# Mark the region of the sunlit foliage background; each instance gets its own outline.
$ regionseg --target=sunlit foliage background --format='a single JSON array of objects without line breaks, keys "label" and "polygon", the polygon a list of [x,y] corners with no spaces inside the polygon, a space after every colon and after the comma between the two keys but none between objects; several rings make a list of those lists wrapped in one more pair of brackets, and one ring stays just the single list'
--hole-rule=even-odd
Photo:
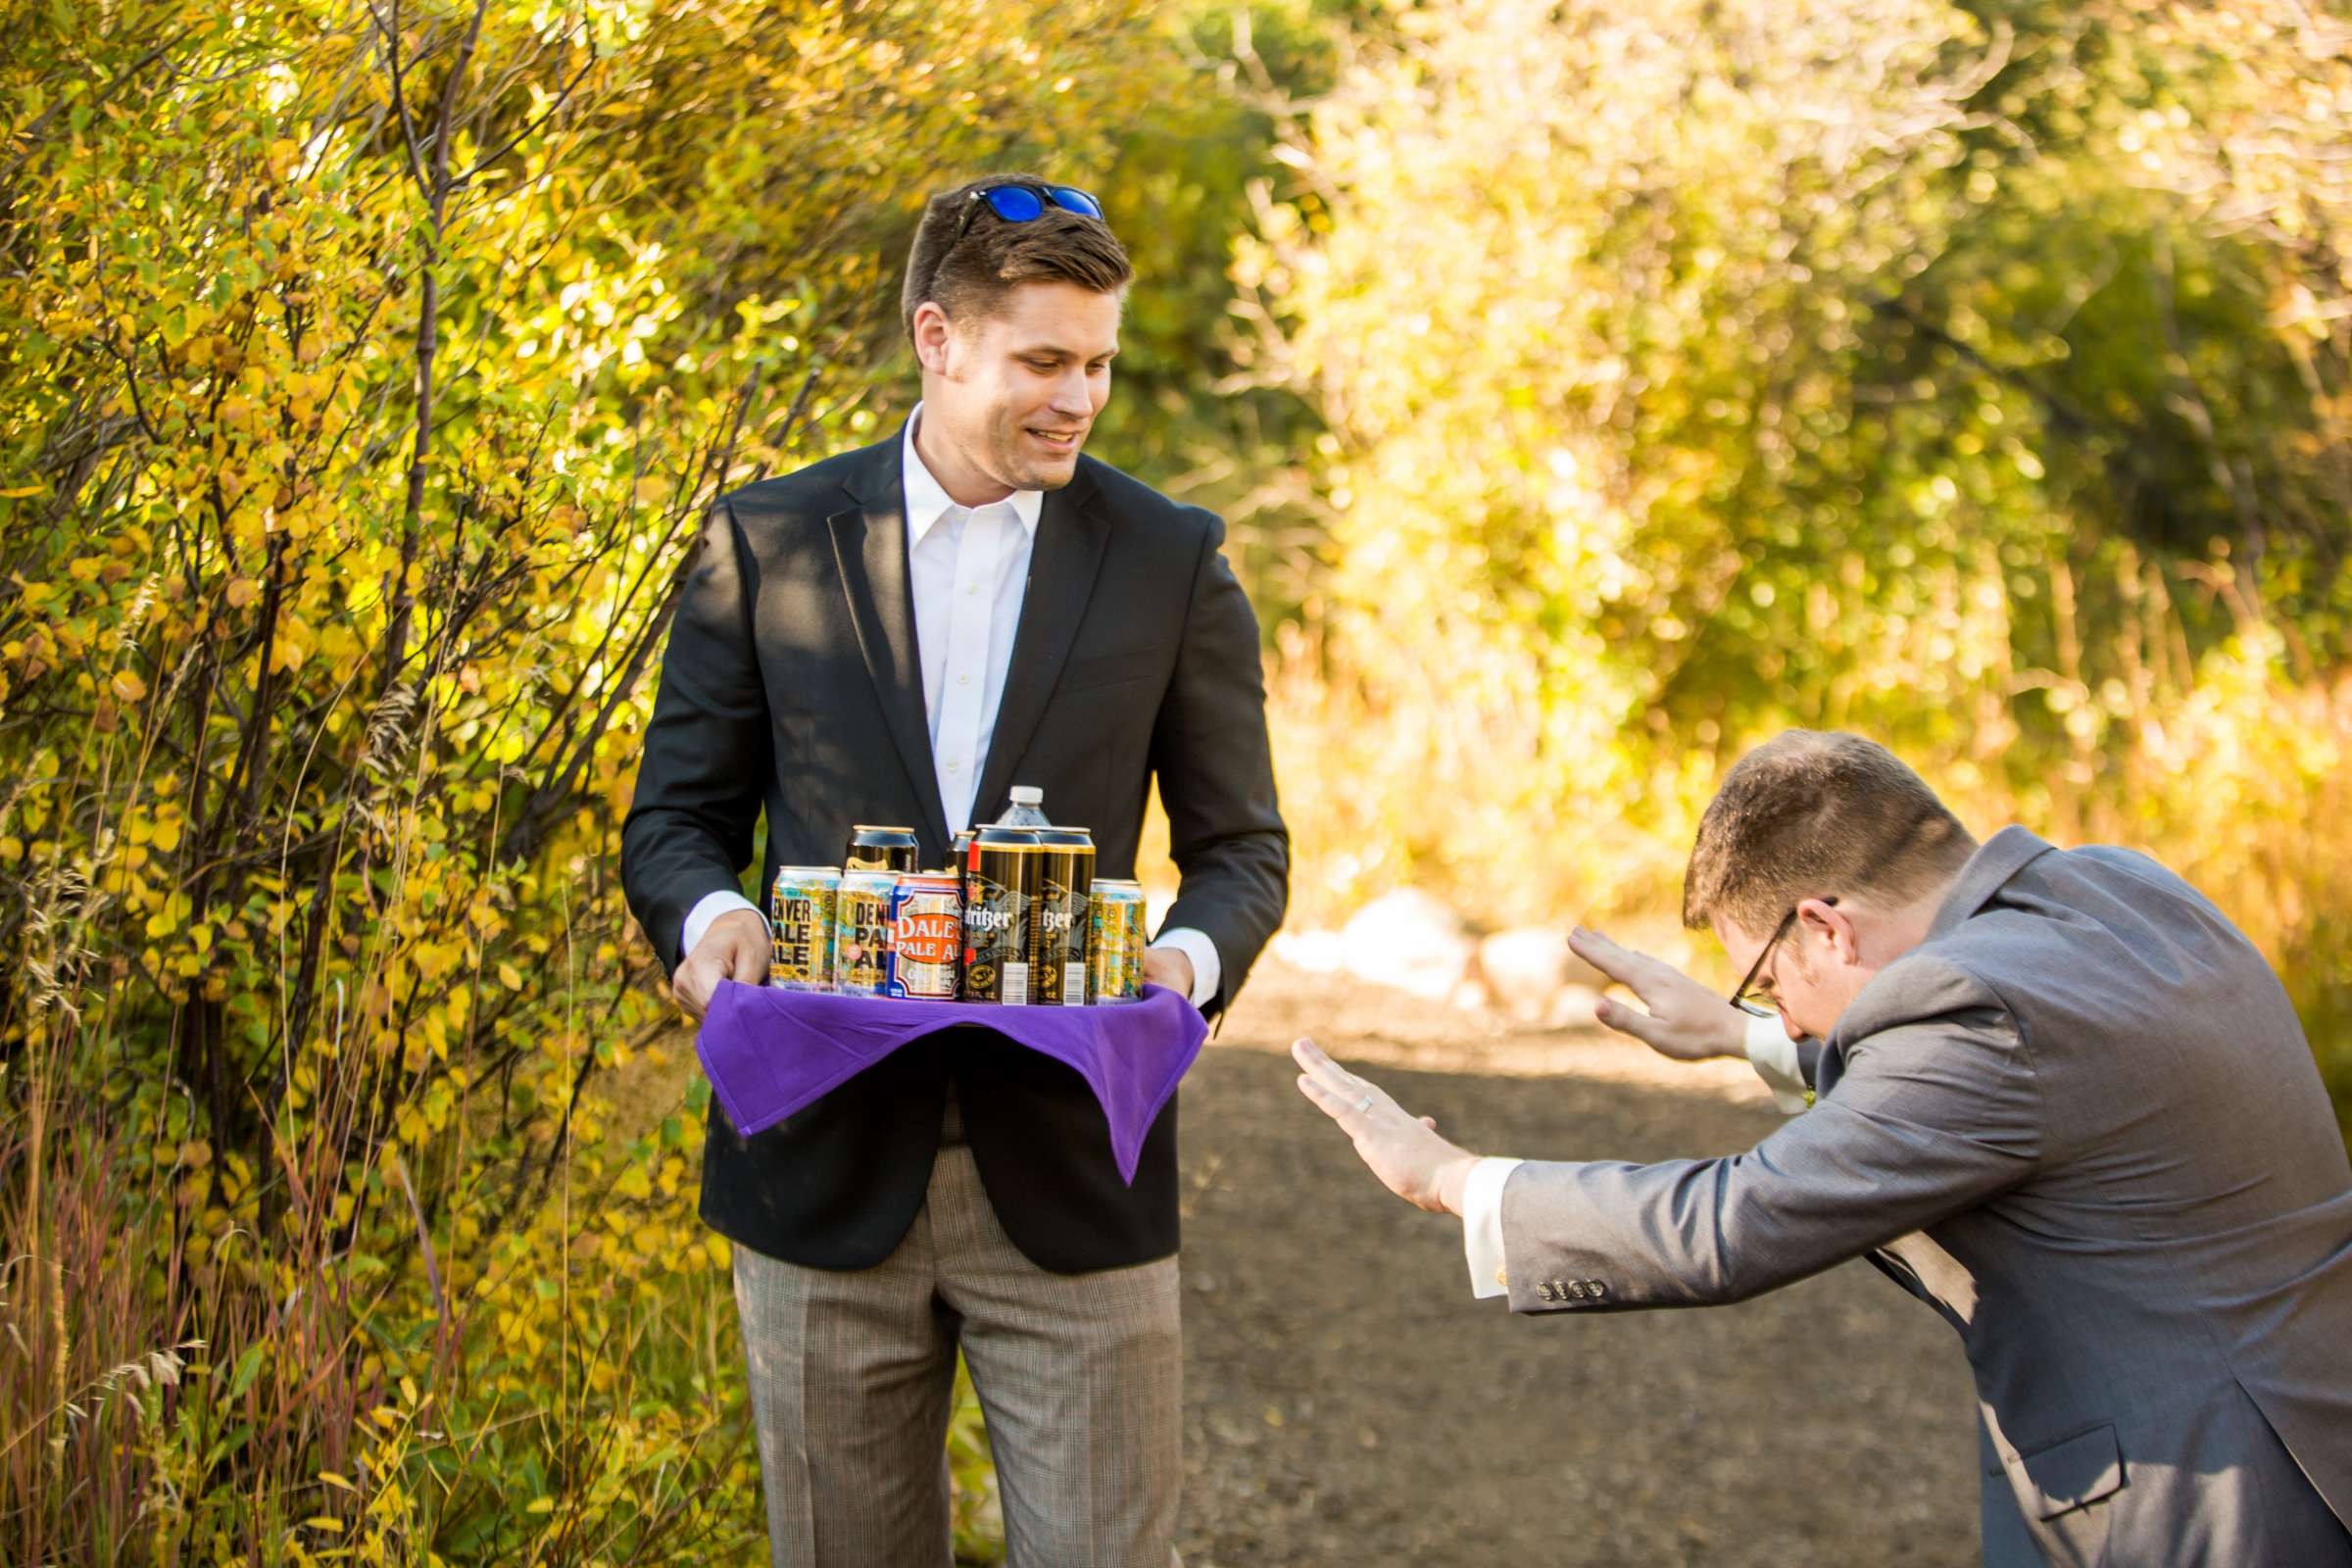
[{"label": "sunlit foliage background", "polygon": [[[614,843],[670,600],[698,509],[720,488],[877,437],[911,401],[894,277],[922,196],[970,171],[1032,166],[1102,191],[1140,264],[1119,390],[1094,450],[1226,515],[1263,618],[1302,922],[1414,880],[1496,923],[1667,913],[1694,813],[1740,748],[1788,721],[1858,727],[1902,749],[1972,819],[2147,847],[2219,896],[2280,964],[2339,1096],[2352,1095],[2352,686],[2345,680],[2352,448],[2352,38],[2322,11],[2277,2],[1525,0],[784,4],[50,3],[0,11],[0,1537],[32,1562],[733,1562],[758,1558],[760,1522],[723,1249],[692,1216],[703,1104],[653,960],[618,901]],[[997,1552],[983,1439],[967,1408],[955,1433],[962,1549]]]}]

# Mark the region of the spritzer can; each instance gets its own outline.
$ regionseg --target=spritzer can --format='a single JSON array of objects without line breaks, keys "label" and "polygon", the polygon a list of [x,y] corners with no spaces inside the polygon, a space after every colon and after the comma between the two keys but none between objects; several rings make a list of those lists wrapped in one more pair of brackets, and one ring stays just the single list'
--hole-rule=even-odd
[{"label": "spritzer can", "polygon": [[844,995],[877,997],[885,994],[885,975],[890,930],[890,899],[898,874],[885,870],[852,870],[842,874],[836,913],[834,974],[835,990]]},{"label": "spritzer can", "polygon": [[843,873],[833,867],[789,866],[779,868],[771,896],[772,954],[768,982],[771,987],[804,992],[827,992],[833,988],[836,910]]},{"label": "spritzer can", "polygon": [[1088,953],[1092,999],[1096,1003],[1119,1003],[1137,1000],[1141,994],[1146,912],[1141,884],[1131,880],[1096,878],[1091,888]]},{"label": "spritzer can", "polygon": [[1029,956],[1034,999],[1039,1004],[1084,1006],[1088,1000],[1089,906],[1096,852],[1089,832],[1084,828],[1049,827],[1037,829],[1041,846],[1036,891],[1033,895]]},{"label": "spritzer can", "polygon": [[1032,902],[1039,872],[1040,848],[1037,829],[990,825],[979,830],[970,845],[962,874],[963,962],[962,997],[969,1002],[1026,1004],[1032,1000],[1029,961]]}]

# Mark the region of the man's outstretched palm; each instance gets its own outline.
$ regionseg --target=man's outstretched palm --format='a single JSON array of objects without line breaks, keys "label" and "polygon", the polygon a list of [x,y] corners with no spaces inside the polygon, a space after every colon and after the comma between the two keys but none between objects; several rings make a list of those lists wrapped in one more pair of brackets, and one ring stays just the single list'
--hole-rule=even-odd
[{"label": "man's outstretched palm", "polygon": [[1748,1015],[1727,1004],[1725,998],[1659,959],[1624,947],[1597,932],[1577,926],[1568,936],[1569,947],[1579,957],[1634,992],[1647,1012],[1606,999],[1595,1004],[1594,1017],[1603,1025],[1641,1040],[1662,1054],[1683,1061],[1742,1054]]}]

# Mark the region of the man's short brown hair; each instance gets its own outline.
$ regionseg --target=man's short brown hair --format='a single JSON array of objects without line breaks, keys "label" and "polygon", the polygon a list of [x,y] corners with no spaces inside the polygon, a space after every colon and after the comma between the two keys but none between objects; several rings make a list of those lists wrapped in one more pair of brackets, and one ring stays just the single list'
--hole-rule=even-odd
[{"label": "man's short brown hair", "polygon": [[950,246],[971,192],[982,187],[1006,184],[1046,185],[1040,176],[1016,173],[983,176],[935,195],[928,202],[911,245],[902,294],[903,322],[911,340],[916,310],[925,302],[937,303],[951,318],[983,317],[1018,285],[1034,281],[1067,282],[1102,293],[1118,293],[1133,279],[1132,266],[1122,246],[1102,220],[1047,204],[1039,219],[1009,223],[981,202],[961,238]]},{"label": "man's short brown hair", "polygon": [[1734,766],[1703,815],[1685,878],[1684,918],[1694,929],[1719,916],[1750,936],[1768,932],[1802,899],[1867,892],[1908,901],[1960,867],[1977,845],[1921,777],[1881,745],[1848,733],[1788,730],[1750,752]]}]

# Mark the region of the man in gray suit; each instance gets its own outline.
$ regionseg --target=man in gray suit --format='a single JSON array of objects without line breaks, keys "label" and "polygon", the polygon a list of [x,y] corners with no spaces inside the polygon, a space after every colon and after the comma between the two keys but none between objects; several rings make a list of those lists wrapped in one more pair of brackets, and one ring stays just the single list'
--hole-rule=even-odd
[{"label": "man in gray suit", "polygon": [[2352,1564],[2352,1170],[2296,1016],[2265,960],[2206,899],[2145,856],[2107,847],[2062,852],[2012,826],[1980,847],[1918,776],[1879,746],[1849,735],[1790,731],[1740,760],[1706,812],[1686,877],[1686,920],[1712,928],[1747,974],[1740,989],[1775,1005],[1791,1035],[1817,1038],[1816,1103],[1743,1155],[1654,1164],[1482,1160],[1453,1146],[1304,1040],[1296,1046],[1303,1092],[1347,1130],[1375,1173],[1409,1201],[1462,1215],[1475,1283],[1525,1312],[1586,1312],[1733,1302],[1865,1255],[1955,1326],[1973,1368],[1981,1412],[1983,1546],[1987,1563]]}]

